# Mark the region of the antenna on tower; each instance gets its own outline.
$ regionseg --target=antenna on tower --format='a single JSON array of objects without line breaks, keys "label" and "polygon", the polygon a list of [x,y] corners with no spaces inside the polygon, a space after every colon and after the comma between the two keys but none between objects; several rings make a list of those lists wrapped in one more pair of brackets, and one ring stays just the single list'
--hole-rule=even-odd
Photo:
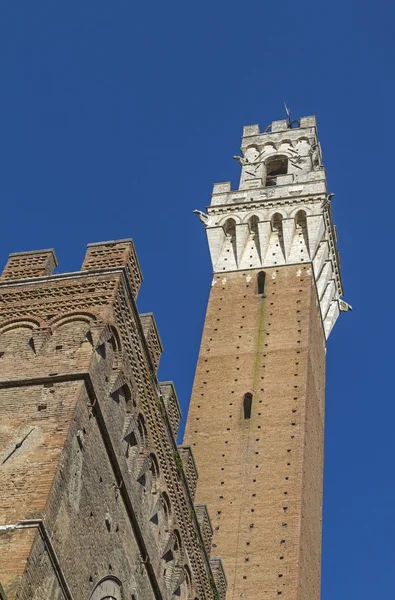
[{"label": "antenna on tower", "polygon": [[287,106],[285,101],[284,104],[284,105],[287,116],[288,127],[292,126],[291,125],[291,113],[289,108]]},{"label": "antenna on tower", "polygon": [[285,101],[284,104],[284,105],[287,116],[287,124],[288,128],[292,128],[294,124],[297,124],[298,128],[300,126],[300,122],[298,119],[292,120],[291,119],[291,111],[288,107]]}]

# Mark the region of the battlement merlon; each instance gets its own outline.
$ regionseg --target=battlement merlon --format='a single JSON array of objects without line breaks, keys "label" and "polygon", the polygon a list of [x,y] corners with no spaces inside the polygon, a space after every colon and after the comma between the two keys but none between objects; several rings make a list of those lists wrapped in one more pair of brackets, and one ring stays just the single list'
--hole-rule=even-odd
[{"label": "battlement merlon", "polygon": [[[282,131],[293,131],[297,129],[313,128],[317,131],[317,123],[316,118],[313,114],[312,116],[302,117],[299,120],[299,126],[290,128],[287,120],[278,120],[274,121],[264,130],[263,134],[267,134],[274,133]],[[243,131],[243,139],[252,136],[261,135],[259,124],[255,124],[251,125],[244,126]]]},{"label": "battlement merlon", "polygon": [[53,249],[46,249],[44,250],[38,250],[12,253],[9,255],[7,263],[0,277],[1,280],[13,280],[34,277],[47,276],[52,275],[53,271],[58,265],[55,253]]}]

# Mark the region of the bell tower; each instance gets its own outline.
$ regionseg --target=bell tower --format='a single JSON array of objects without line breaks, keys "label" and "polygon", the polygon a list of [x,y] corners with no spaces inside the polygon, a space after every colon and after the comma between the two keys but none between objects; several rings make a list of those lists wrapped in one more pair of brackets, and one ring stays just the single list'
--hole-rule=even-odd
[{"label": "bell tower", "polygon": [[215,184],[207,214],[197,211],[206,229],[214,273],[193,388],[184,442],[192,446],[198,472],[197,500],[207,502],[214,531],[212,554],[222,555],[228,583],[227,600],[320,600],[320,586],[325,367],[326,341],[341,311],[352,308],[340,298],[343,294],[334,224],[315,116],[309,116],[292,123],[288,120],[275,121],[262,133],[257,125],[244,127],[240,156],[235,156],[241,167],[240,189],[232,190],[229,182]]}]

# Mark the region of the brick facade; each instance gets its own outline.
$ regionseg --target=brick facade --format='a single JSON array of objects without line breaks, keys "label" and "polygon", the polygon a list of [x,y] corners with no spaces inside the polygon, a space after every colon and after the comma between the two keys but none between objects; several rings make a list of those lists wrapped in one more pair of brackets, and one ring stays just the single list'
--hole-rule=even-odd
[{"label": "brick facade", "polygon": [[135,301],[142,278],[131,240],[90,245],[80,273],[51,275],[56,262],[52,251],[12,255],[0,280],[0,579],[4,598],[23,600],[100,600],[105,597],[141,600],[173,598],[225,599],[226,582],[217,559],[210,563],[206,523],[200,531],[202,509],[193,510],[194,479],[184,463],[175,443],[180,414],[173,383],[159,384],[156,373],[162,347],[152,314],[138,316]]},{"label": "brick facade", "polygon": [[[212,553],[222,556],[229,586],[227,598],[310,600],[319,598],[321,519],[325,339],[317,302],[314,280],[309,265],[304,265],[299,275],[297,266],[266,269],[265,295],[257,294],[257,272],[247,271],[217,275],[210,296],[184,440],[191,445],[198,468],[197,501],[205,501],[209,507],[214,533]],[[243,399],[249,392],[252,396],[251,417],[244,418]]]}]

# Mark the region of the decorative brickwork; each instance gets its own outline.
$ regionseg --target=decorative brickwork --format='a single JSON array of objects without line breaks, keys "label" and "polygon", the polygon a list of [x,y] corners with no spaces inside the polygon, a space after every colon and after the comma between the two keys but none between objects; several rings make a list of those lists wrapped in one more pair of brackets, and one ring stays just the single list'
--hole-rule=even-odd
[{"label": "decorative brickwork", "polygon": [[177,396],[173,382],[160,382],[159,385],[160,392],[162,396],[164,404],[172,431],[174,438],[177,439],[178,430],[181,417],[181,412]]},{"label": "decorative brickwork", "polygon": [[221,560],[217,557],[210,559],[210,563],[213,574],[213,579],[212,584],[214,588],[215,585],[218,592],[218,600],[225,600],[227,587],[227,580],[223,568]]},{"label": "decorative brickwork", "polygon": [[213,530],[206,504],[195,504],[195,509],[203,538],[206,550],[208,555],[212,554],[211,553],[211,547],[213,534]]},{"label": "decorative brickwork", "polygon": [[48,598],[75,600],[95,598],[104,590],[117,598],[153,599],[182,598],[214,599],[213,576],[191,497],[185,483],[173,431],[177,431],[180,415],[174,387],[170,382],[160,387],[151,366],[157,364],[161,348],[153,317],[138,316],[134,298],[141,280],[131,242],[123,242],[90,246],[81,272],[28,281],[0,281],[0,579],[8,600],[40,600]]},{"label": "decorative brickwork", "polygon": [[0,279],[18,279],[45,276],[51,275],[57,264],[56,257],[54,251],[51,249],[29,252],[23,252],[10,254],[7,264],[3,271],[2,275]]},{"label": "decorative brickwork", "polygon": [[144,335],[147,343],[152,361],[156,371],[157,371],[159,364],[160,359],[163,349],[159,335],[154,317],[152,313],[142,314],[141,313],[140,318]]},{"label": "decorative brickwork", "polygon": [[190,446],[179,446],[179,452],[183,465],[184,471],[186,478],[191,497],[194,499],[196,490],[198,475],[195,463],[192,452]]},{"label": "decorative brickwork", "polygon": [[142,280],[142,275],[132,240],[122,240],[91,244],[88,245],[86,255],[82,265],[81,270],[94,270],[107,269],[111,267],[124,267],[124,273],[131,288],[134,299],[136,300]]}]

